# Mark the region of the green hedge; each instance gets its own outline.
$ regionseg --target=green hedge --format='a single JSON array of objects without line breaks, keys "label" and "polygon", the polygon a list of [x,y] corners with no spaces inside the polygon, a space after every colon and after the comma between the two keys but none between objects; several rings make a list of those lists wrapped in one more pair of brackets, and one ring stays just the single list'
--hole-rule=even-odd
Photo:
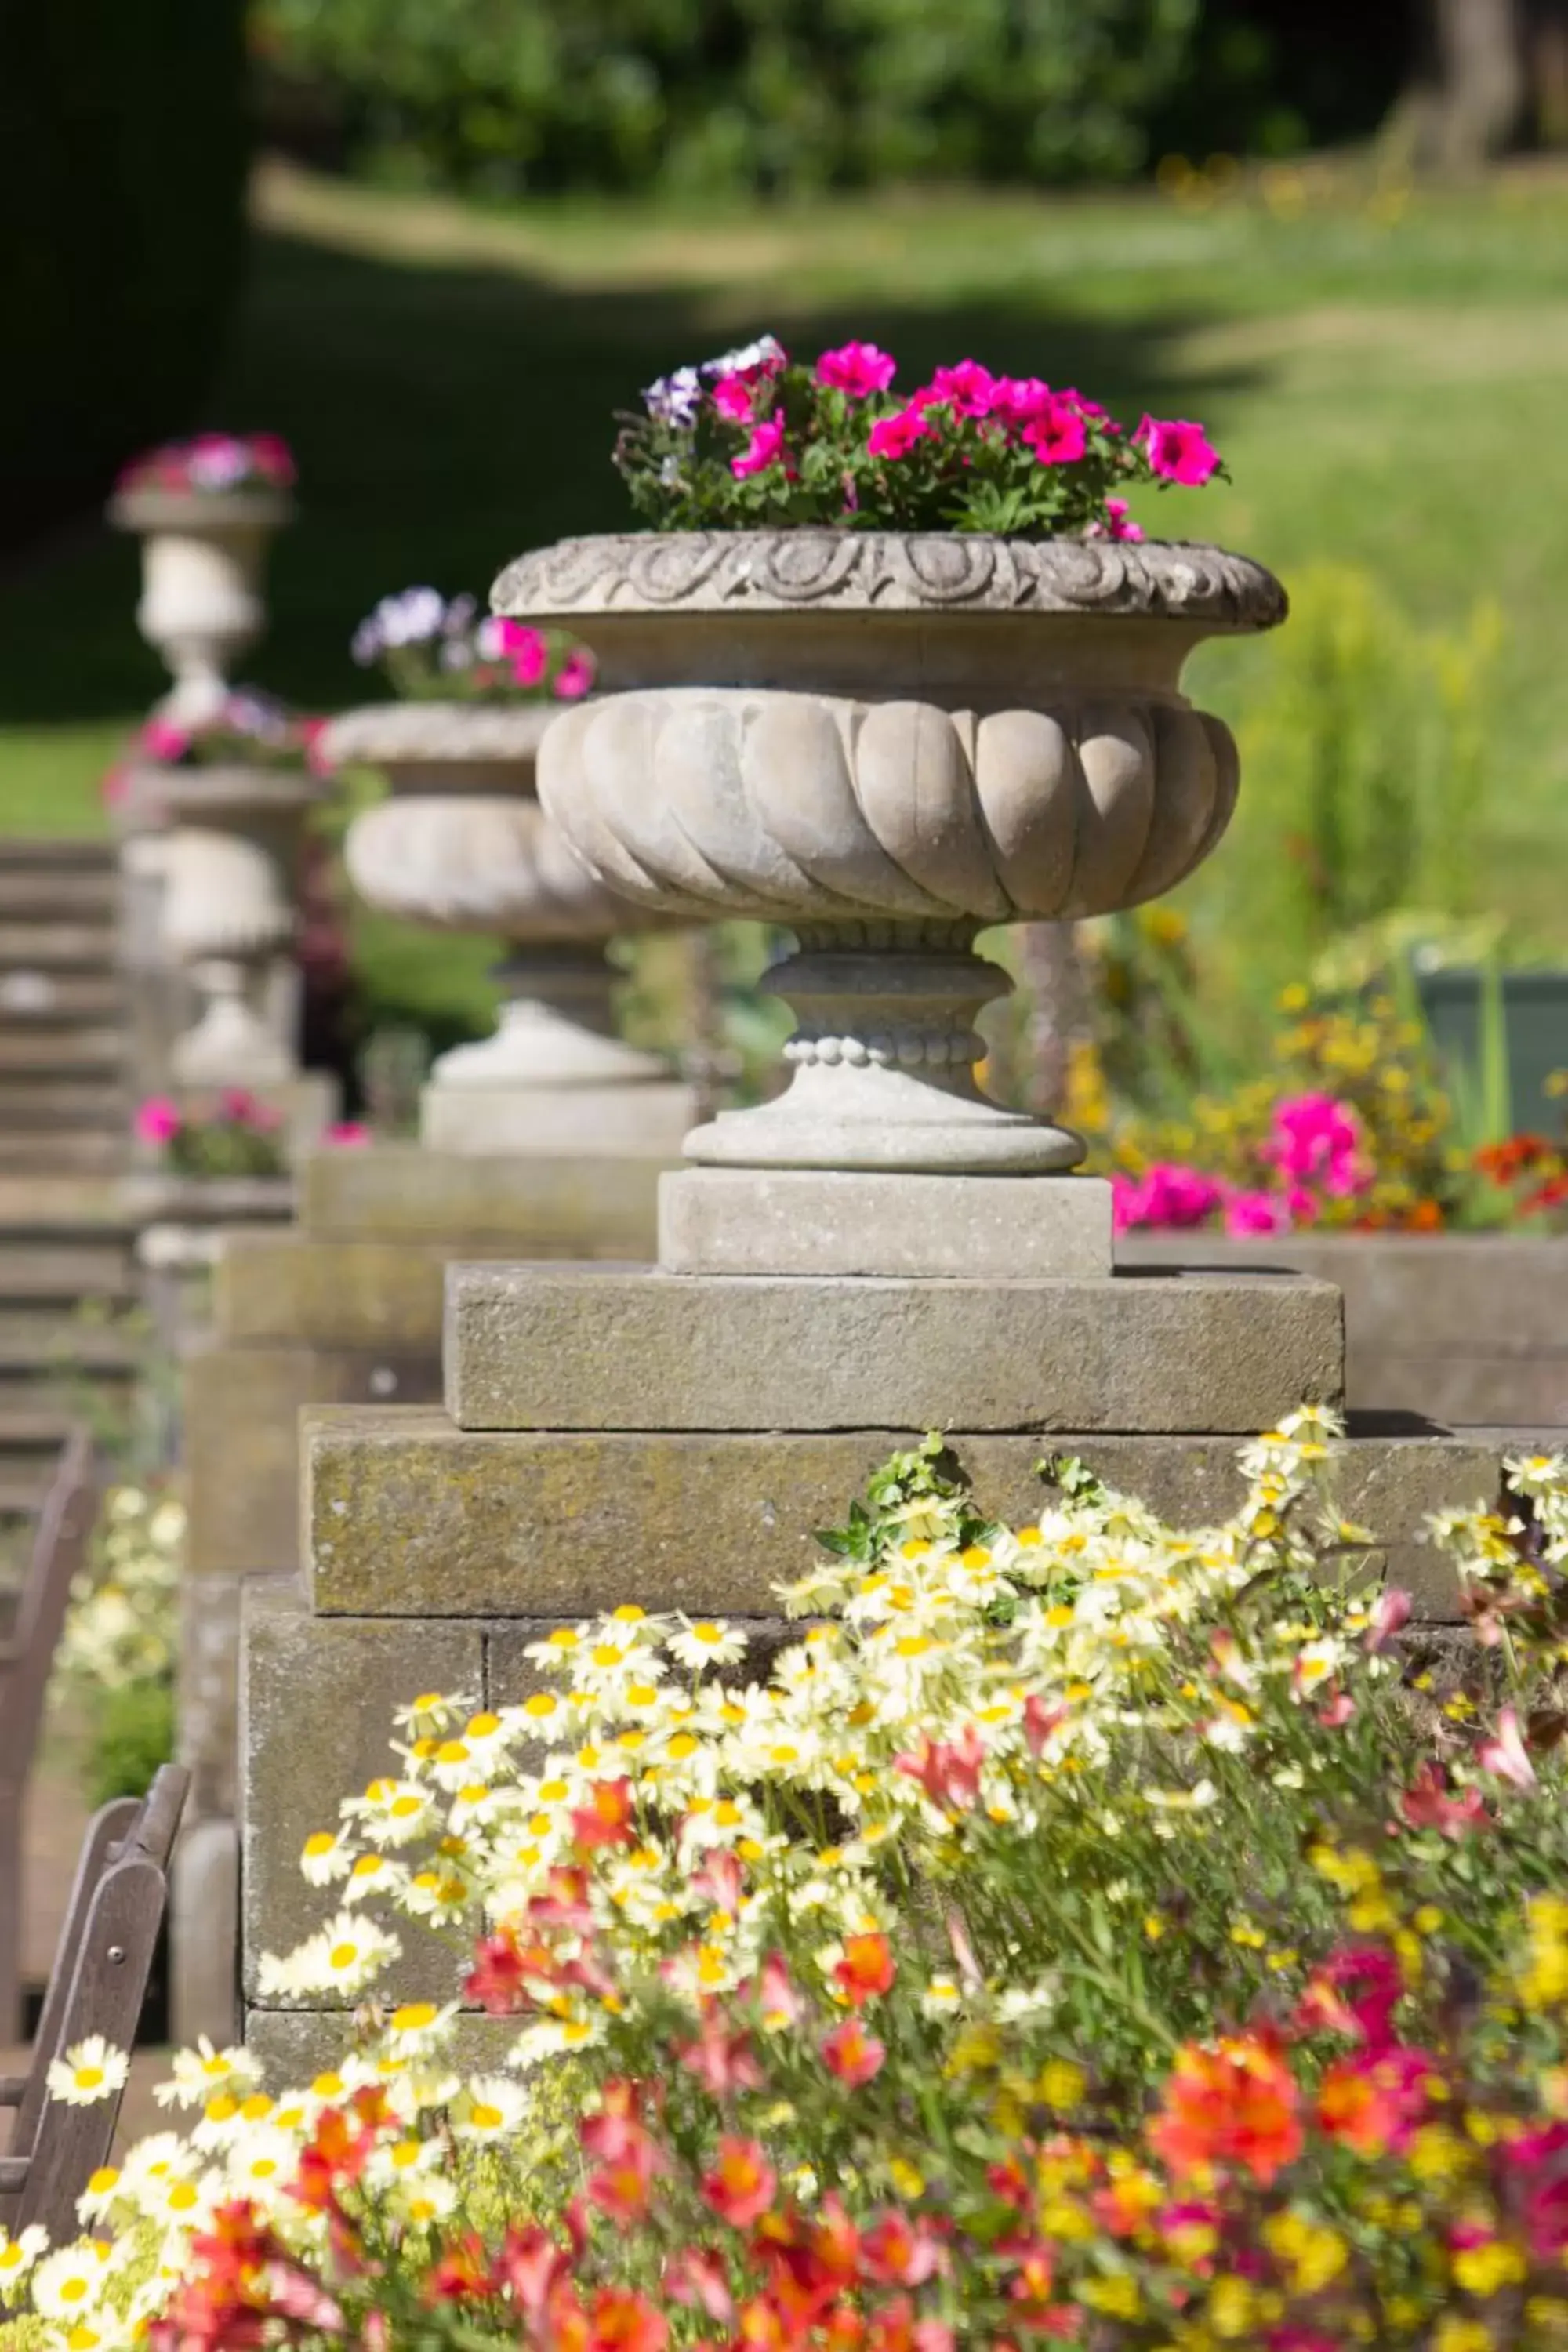
[{"label": "green hedge", "polygon": [[216,361],[242,267],[247,134],[243,0],[2,0],[0,10],[0,535],[12,539],[94,499],[129,453],[189,425]]},{"label": "green hedge", "polygon": [[1145,161],[1145,120],[1182,68],[1201,0],[263,0],[257,30],[274,118],[319,129],[323,106],[335,114],[345,156],[436,184],[478,186],[500,194],[566,185],[798,188],[918,175],[1041,180],[1124,174]]}]

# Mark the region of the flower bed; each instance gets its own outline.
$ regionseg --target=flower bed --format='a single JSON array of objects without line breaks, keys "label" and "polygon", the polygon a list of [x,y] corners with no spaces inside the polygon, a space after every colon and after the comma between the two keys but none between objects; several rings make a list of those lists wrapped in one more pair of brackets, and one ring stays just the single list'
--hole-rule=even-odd
[{"label": "flower bed", "polygon": [[[1351,2341],[1463,2352],[1561,2343],[1568,2317],[1568,1959],[1559,1669],[1568,1645],[1568,1465],[1544,1456],[1510,1464],[1518,1506],[1447,1513],[1433,1531],[1461,1579],[1471,1661],[1442,1670],[1403,1648],[1404,1595],[1355,1593],[1360,1536],[1332,1505],[1332,1420],[1307,1411],[1247,1450],[1248,1497],[1226,1526],[1178,1533],[1060,1464],[1061,1502],[1017,1531],[979,1524],[937,1441],[892,1463],[789,1601],[812,1624],[761,1668],[742,1629],[620,1612],[539,1642],[537,1695],[502,1711],[432,1691],[403,1709],[394,1764],[305,1848],[321,1927],[270,1967],[273,1997],[371,2000],[406,1938],[440,1933],[468,1953],[467,1999],[516,2025],[511,2058],[474,2074],[453,2062],[456,2002],[365,2005],[343,2063],[307,2089],[266,2095],[243,2053],[182,2054],[166,2095],[193,2116],[90,2183],[81,2211],[108,2233],[99,2249],[0,2243],[0,2272],[49,2347],[409,2344],[664,2352],[667,2346],[946,2351],[960,2343],[1324,2351]],[[109,2053],[68,2053],[58,2095],[91,2096]]]}]

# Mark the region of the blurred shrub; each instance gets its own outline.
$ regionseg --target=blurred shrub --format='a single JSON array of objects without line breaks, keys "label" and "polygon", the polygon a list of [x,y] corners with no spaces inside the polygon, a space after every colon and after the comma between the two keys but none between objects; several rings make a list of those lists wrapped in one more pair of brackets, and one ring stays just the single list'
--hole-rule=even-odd
[{"label": "blurred shrub", "polygon": [[98,497],[127,455],[189,423],[216,357],[242,263],[247,133],[241,0],[47,0],[47,5],[0,6],[0,314],[5,320],[5,366],[0,373],[0,539],[13,539]]},{"label": "blurred shrub", "polygon": [[319,149],[324,100],[334,110],[346,158],[431,184],[477,186],[498,194],[563,185],[800,188],[923,174],[1019,180],[1123,175],[1144,162],[1148,114],[1179,74],[1200,12],[1200,0],[262,0],[254,32],[270,120],[296,122]]},{"label": "blurred shrub", "polygon": [[1291,620],[1258,654],[1261,679],[1238,723],[1244,785],[1224,859],[1197,887],[1201,901],[1223,897],[1223,954],[1254,988],[1273,991],[1307,969],[1337,940],[1400,908],[1422,908],[1426,922],[1473,914],[1485,881],[1479,853],[1487,799],[1488,722],[1503,626],[1497,605],[1482,600],[1457,627],[1430,633],[1416,625],[1373,575],[1355,567],[1322,562],[1290,576]]}]

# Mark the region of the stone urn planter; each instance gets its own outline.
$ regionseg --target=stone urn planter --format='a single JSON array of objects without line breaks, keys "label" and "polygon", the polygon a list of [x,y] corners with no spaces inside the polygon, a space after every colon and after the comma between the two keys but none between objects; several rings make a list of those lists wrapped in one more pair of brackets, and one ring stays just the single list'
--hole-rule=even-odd
[{"label": "stone urn planter", "polygon": [[1210,855],[1229,820],[1237,790],[1237,751],[1226,728],[1180,692],[1184,657],[1205,637],[1268,628],[1285,616],[1284,591],[1259,565],[1209,546],[805,530],[586,537],[522,556],[500,576],[492,600],[498,613],[570,628],[595,656],[600,692],[555,721],[540,755],[541,799],[570,843],[610,886],[647,909],[698,919],[746,916],[791,926],[800,944],[764,983],[797,1011],[791,1084],[776,1101],[721,1116],[686,1139],[689,1160],[729,1169],[1039,1174],[1072,1168],[1083,1146],[1058,1125],[997,1106],[974,1083],[976,1012],[1011,986],[1005,972],[973,953],[975,933],[991,923],[1088,917],[1130,907],[1170,890]]},{"label": "stone urn planter", "polygon": [[289,955],[298,924],[295,879],[308,813],[334,790],[330,781],[301,771],[216,764],[205,767],[143,766],[132,772],[126,806],[152,828],[142,835],[143,863],[155,862],[161,943],[167,960],[189,972],[198,1002],[197,1019],[168,1049],[168,1076],[179,1086],[263,1087],[293,1079],[300,1068],[295,1043],[297,992]]},{"label": "stone urn planter", "polygon": [[261,589],[267,547],[273,533],[292,518],[292,502],[276,488],[216,493],[143,488],[119,492],[108,509],[112,525],[141,536],[142,584],[136,619],[142,636],[159,652],[175,682],[160,708],[163,716],[183,726],[199,723],[222,706],[231,665],[262,633],[266,615]]},{"label": "stone urn planter", "polygon": [[346,863],[355,888],[378,911],[442,930],[500,935],[508,948],[498,975],[504,992],[494,1035],[440,1056],[421,1100],[421,1136],[426,1145],[463,1152],[596,1152],[673,1157],[692,1115],[692,1096],[658,1056],[631,1048],[616,1035],[611,1009],[615,973],[605,950],[613,935],[658,920],[602,887],[546,818],[535,793],[536,762],[559,706],[414,701],[365,707],[333,720],[321,740],[331,765],[373,767],[387,778],[389,796],[354,819],[346,840]]}]

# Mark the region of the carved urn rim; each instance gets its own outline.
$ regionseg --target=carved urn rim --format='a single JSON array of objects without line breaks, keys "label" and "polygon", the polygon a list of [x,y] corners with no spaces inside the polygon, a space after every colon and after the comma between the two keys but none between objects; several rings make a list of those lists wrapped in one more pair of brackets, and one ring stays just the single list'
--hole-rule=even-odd
[{"label": "carved urn rim", "polygon": [[247,490],[183,492],[150,486],[117,492],[108,504],[108,519],[113,527],[139,533],[184,533],[194,536],[247,527],[280,528],[294,519],[295,504],[287,492],[271,487]]},{"label": "carved urn rim", "polygon": [[385,702],[358,707],[331,719],[319,740],[321,756],[333,769],[353,765],[377,767],[408,763],[482,766],[534,761],[548,728],[563,706],[544,704],[493,705],[430,699]]},{"label": "carved urn rim", "polygon": [[333,794],[336,780],[304,770],[286,770],[229,762],[184,767],[142,761],[130,770],[126,799],[131,814],[147,813],[188,819],[247,812],[285,812],[310,807]]},{"label": "carved urn rim", "polygon": [[1011,539],[983,534],[900,532],[806,528],[764,530],[614,533],[572,538],[521,555],[501,571],[491,593],[495,611],[521,619],[567,624],[584,615],[691,613],[998,614],[1127,617],[1200,624],[1207,633],[1247,633],[1278,625],[1289,609],[1284,586],[1255,560],[1204,542]]}]

